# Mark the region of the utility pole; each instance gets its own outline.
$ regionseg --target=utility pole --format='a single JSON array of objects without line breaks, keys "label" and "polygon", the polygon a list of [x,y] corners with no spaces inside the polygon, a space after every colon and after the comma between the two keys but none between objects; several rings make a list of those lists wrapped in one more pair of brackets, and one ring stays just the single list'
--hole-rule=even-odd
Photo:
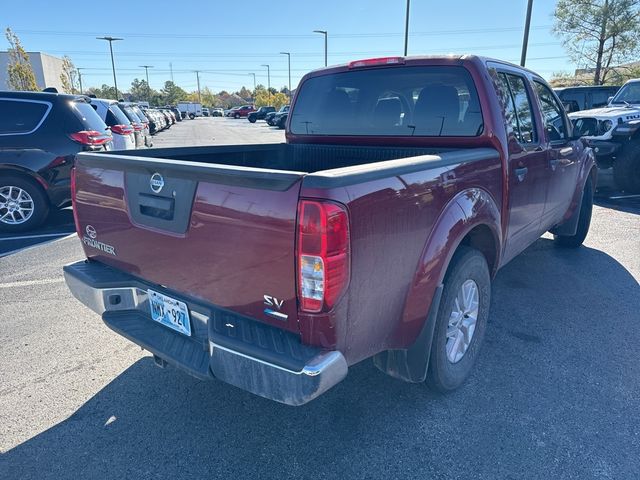
[{"label": "utility pole", "polygon": [[526,17],[524,34],[523,41],[521,59],[520,66],[524,67],[526,62],[526,58],[528,45],[530,26],[533,0],[528,0],[528,3]]},{"label": "utility pole", "polygon": [[288,59],[288,79],[289,97],[290,103],[291,101],[291,56],[290,52],[280,52],[280,54],[285,55],[287,55]]},{"label": "utility pole", "polygon": [[80,94],[83,95],[82,77],[82,76],[81,72],[82,68],[77,68],[78,75],[79,81],[80,90]]},{"label": "utility pole", "polygon": [[113,37],[109,36],[103,37],[96,37],[96,39],[108,41],[110,50],[111,59],[114,84],[116,96],[115,100],[118,100],[118,90],[116,76],[115,66],[112,46],[112,42],[122,40],[124,39],[122,38]]},{"label": "utility pole", "polygon": [[169,67],[170,65],[170,76],[172,83],[174,82],[173,71],[172,67],[172,63],[170,61]]},{"label": "utility pole", "polygon": [[271,103],[270,81],[270,66],[267,64],[260,65],[267,68],[268,80],[268,102]]},{"label": "utility pole", "polygon": [[312,32],[322,34],[324,35],[324,58],[325,68],[328,64],[327,59],[327,44],[328,32],[324,30],[315,30]]},{"label": "utility pole", "polygon": [[410,5],[410,0],[407,0],[406,7],[405,31],[404,52],[404,56],[408,56],[408,37],[409,27]]},{"label": "utility pole", "polygon": [[202,103],[201,99],[200,84],[199,75],[200,71],[195,70],[197,71],[195,71],[197,79],[198,98],[198,103]]},{"label": "utility pole", "polygon": [[150,106],[151,103],[150,92],[149,78],[148,75],[148,70],[149,68],[153,68],[153,66],[149,65],[141,65],[140,67],[144,68],[145,70],[147,86],[147,100]]}]

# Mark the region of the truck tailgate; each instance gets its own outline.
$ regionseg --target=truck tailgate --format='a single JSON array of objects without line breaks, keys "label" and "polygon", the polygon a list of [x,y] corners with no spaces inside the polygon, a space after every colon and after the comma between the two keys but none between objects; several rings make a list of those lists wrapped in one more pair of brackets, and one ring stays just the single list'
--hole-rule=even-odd
[{"label": "truck tailgate", "polygon": [[75,201],[78,229],[87,257],[121,270],[152,283],[294,332],[298,332],[296,294],[295,257],[295,235],[298,195],[304,173],[117,155],[79,154],[76,160]]}]

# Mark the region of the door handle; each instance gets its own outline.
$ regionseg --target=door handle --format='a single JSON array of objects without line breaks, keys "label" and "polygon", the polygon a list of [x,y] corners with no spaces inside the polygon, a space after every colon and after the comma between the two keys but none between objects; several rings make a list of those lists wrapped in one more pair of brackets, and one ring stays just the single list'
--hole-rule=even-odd
[{"label": "door handle", "polygon": [[527,167],[523,167],[521,168],[516,168],[514,171],[519,182],[522,182],[524,179],[528,171],[528,169]]},{"label": "door handle", "polygon": [[572,146],[568,146],[570,147],[561,148],[559,152],[562,157],[566,157],[572,154],[573,154],[574,150]]}]

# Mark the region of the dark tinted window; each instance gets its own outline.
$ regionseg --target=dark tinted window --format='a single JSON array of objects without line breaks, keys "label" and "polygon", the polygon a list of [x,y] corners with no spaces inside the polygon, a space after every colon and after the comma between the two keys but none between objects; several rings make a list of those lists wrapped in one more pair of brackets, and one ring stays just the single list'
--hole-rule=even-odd
[{"label": "dark tinted window", "polygon": [[142,122],[141,121],[141,120],[133,109],[129,106],[120,106],[120,108],[131,122],[138,123]]},{"label": "dark tinted window", "polygon": [[133,106],[132,108],[133,110],[143,123],[144,122],[148,122],[148,120],[146,116],[141,109],[137,106]]},{"label": "dark tinted window", "polygon": [[516,75],[503,73],[496,73],[492,71],[492,75],[496,78],[498,94],[504,108],[506,124],[516,137],[519,143],[524,144],[537,143],[537,136],[533,119],[531,103],[524,78]]},{"label": "dark tinted window", "polygon": [[608,103],[608,98],[616,94],[615,90],[599,89],[592,91],[591,97],[592,107],[594,108],[606,106]]},{"label": "dark tinted window", "polygon": [[93,130],[102,132],[106,130],[106,125],[90,104],[83,101],[71,101],[70,104],[71,104],[75,115],[81,123],[81,128],[85,130]]},{"label": "dark tinted window", "polygon": [[551,141],[555,141],[562,140],[567,138],[567,131],[565,123],[564,112],[563,108],[559,104],[549,88],[545,85],[536,81],[535,86],[540,102],[541,111],[543,118],[545,128]]},{"label": "dark tinted window", "polygon": [[130,125],[131,123],[127,117],[122,111],[115,103],[109,106],[107,114],[107,119],[106,123],[110,126],[117,125]]},{"label": "dark tinted window", "polygon": [[479,102],[474,84],[468,72],[462,67],[425,66],[421,67],[397,67],[357,70],[311,78],[303,83],[291,116],[290,128],[293,133],[319,135],[378,135],[403,136],[476,136],[481,133],[483,125]]},{"label": "dark tinted window", "polygon": [[640,104],[640,82],[631,82],[623,86],[618,92],[612,102],[612,103],[617,104],[623,104],[627,103],[632,104]]},{"label": "dark tinted window", "polygon": [[0,134],[28,133],[34,130],[42,120],[49,108],[49,104],[26,101],[17,101],[2,99],[0,102]]},{"label": "dark tinted window", "polygon": [[559,96],[568,111],[575,111],[582,110],[588,107],[586,97],[586,90],[565,90],[560,93]]}]

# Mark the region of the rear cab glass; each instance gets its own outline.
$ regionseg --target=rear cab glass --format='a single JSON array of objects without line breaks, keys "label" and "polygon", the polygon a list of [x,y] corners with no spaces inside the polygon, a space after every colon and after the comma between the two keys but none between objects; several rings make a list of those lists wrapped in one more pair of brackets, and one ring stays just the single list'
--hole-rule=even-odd
[{"label": "rear cab glass", "polygon": [[51,104],[47,102],[27,100],[0,98],[0,135],[23,134],[28,134],[33,132],[41,125],[51,108]]},{"label": "rear cab glass", "polygon": [[394,136],[471,137],[480,135],[483,130],[483,120],[476,88],[469,72],[464,67],[434,66],[411,66],[407,67],[378,68],[355,70],[309,78],[301,86],[290,121],[290,129],[293,134],[310,135]]},{"label": "rear cab glass", "polygon": [[72,100],[71,99],[70,104],[75,117],[80,123],[80,130],[88,130],[97,131],[103,133],[107,132],[106,124],[100,117],[91,105],[82,99]]}]

